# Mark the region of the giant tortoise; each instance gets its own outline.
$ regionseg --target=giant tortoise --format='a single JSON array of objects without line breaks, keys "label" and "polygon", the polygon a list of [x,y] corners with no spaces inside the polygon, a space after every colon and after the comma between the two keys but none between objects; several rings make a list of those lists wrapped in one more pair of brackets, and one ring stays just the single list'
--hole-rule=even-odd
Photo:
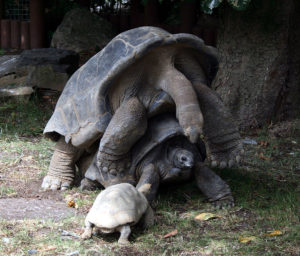
[{"label": "giant tortoise", "polygon": [[66,85],[57,103],[54,113],[45,127],[44,134],[54,140],[58,141],[50,163],[49,171],[42,184],[43,189],[67,189],[73,181],[76,161],[80,160],[83,151],[89,151],[95,144],[98,148],[97,161],[99,172],[109,173],[108,179],[116,179],[120,182],[126,182],[133,183],[134,177],[128,170],[131,164],[130,149],[146,131],[148,118],[163,112],[174,111],[186,137],[193,143],[197,142],[200,136],[204,135],[204,140],[213,166],[225,167],[239,161],[241,146],[239,133],[228,112],[219,98],[209,87],[217,71],[218,63],[215,49],[205,45],[201,39],[191,34],[171,34],[159,28],[153,27],[139,27],[122,33],[115,37],[107,46],[73,74]]},{"label": "giant tortoise", "polygon": [[[218,208],[226,207],[234,205],[234,200],[229,186],[222,179],[203,163],[206,156],[205,147],[201,141],[193,145],[184,135],[183,130],[174,116],[170,114],[163,114],[151,118],[148,122],[148,127],[146,132],[143,136],[133,147],[131,151],[132,158],[131,173],[135,173],[137,188],[148,192],[144,194],[151,205],[155,198],[160,184],[177,183],[187,181],[194,178],[198,187],[207,198],[211,202]],[[100,173],[97,167],[96,160],[88,166],[89,167],[85,174],[85,179],[81,180],[81,189],[89,189],[89,186],[97,187],[99,183],[103,185],[103,181],[107,180],[108,173]],[[111,185],[114,185],[115,180],[111,180]],[[147,190],[143,189],[145,186]]]}]

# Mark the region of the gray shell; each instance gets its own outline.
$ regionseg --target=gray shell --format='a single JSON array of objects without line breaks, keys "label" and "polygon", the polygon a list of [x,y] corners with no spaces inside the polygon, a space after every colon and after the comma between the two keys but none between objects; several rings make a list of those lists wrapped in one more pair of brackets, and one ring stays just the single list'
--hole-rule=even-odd
[{"label": "gray shell", "polygon": [[137,223],[146,211],[148,207],[148,202],[144,195],[140,192],[133,186],[127,183],[122,183],[115,185],[111,186],[102,191],[97,197],[86,218],[86,220],[98,227],[108,229],[113,229],[117,227],[122,225],[129,224],[133,225]]},{"label": "gray shell", "polygon": [[88,146],[101,137],[111,119],[112,115],[107,96],[107,92],[116,77],[130,65],[138,60],[155,47],[167,45],[180,44],[184,47],[195,49],[199,54],[199,62],[205,72],[209,85],[214,78],[218,68],[218,63],[215,48],[206,46],[202,40],[196,36],[182,33],[173,35],[164,30],[154,27],[139,27],[122,33],[115,37],[107,46],[94,56],[84,65],[74,73],[67,83],[58,101],[54,112],[44,130],[44,134],[54,140],[58,139],[60,135],[64,136],[67,143],[70,141],[75,147],[84,147]]},{"label": "gray shell", "polygon": [[140,140],[136,143],[132,149],[132,163],[131,168],[135,169],[142,159],[153,149],[157,146],[170,139],[177,136],[183,136],[184,134],[183,130],[179,124],[176,118],[169,114],[163,114],[165,115],[160,115],[153,118],[149,120],[148,125],[147,131]]}]

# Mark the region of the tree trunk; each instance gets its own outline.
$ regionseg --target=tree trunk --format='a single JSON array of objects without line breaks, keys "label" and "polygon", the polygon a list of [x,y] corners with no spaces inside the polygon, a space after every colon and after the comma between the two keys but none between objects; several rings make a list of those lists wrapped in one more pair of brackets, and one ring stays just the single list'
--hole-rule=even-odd
[{"label": "tree trunk", "polygon": [[[218,39],[217,47],[219,51],[220,63],[219,71],[213,85],[238,122],[241,128],[248,128],[254,126],[261,126],[275,119],[286,117],[294,112],[296,106],[294,94],[297,90],[299,95],[299,90],[297,86],[299,82],[299,31],[291,31],[291,23],[298,26],[300,20],[297,16],[294,4],[298,0],[288,0],[284,1],[276,0],[263,1],[257,0],[252,0],[252,6],[245,12],[238,12],[230,8],[220,9]],[[299,6],[299,2],[295,5]]]}]

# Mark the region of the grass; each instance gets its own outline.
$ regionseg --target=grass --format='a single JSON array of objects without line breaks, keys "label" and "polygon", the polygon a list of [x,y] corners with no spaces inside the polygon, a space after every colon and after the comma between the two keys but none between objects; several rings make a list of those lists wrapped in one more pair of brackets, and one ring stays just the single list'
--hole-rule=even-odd
[{"label": "grass", "polygon": [[[260,143],[256,145],[245,145],[246,155],[240,168],[233,168],[220,171],[216,170],[223,179],[229,184],[236,199],[236,206],[230,209],[218,210],[212,209],[194,183],[175,185],[160,189],[155,211],[156,221],[155,225],[145,230],[138,226],[133,229],[130,246],[119,246],[116,242],[119,234],[102,236],[98,235],[89,240],[82,241],[73,236],[62,236],[61,229],[77,235],[81,235],[85,215],[92,204],[99,191],[91,192],[82,192],[77,188],[64,192],[63,197],[72,196],[77,204],[77,216],[59,221],[47,220],[0,220],[0,255],[25,255],[35,250],[35,255],[66,255],[78,251],[80,255],[201,255],[299,255],[300,251],[299,199],[300,142],[298,125],[296,125],[287,137],[271,137],[268,129],[259,130],[250,136]],[[0,118],[0,182],[1,186],[0,197],[8,197],[15,194],[17,183],[13,179],[20,181],[27,179],[40,180],[45,175],[53,149],[54,144],[42,137],[41,132],[52,111],[35,100],[17,104],[13,102],[7,102],[1,105]],[[222,217],[203,221],[197,221],[193,218],[201,212],[210,212]],[[274,230],[279,230],[283,233],[279,236],[267,237],[266,233]],[[238,238],[254,236],[255,239],[248,243],[241,243]],[[177,234],[167,238],[163,236],[177,229]],[[13,180],[7,183],[3,177]]]}]

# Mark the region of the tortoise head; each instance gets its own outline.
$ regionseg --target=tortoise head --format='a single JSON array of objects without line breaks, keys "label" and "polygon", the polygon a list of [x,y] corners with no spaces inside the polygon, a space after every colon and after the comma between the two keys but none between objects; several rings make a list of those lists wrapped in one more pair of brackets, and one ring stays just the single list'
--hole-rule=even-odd
[{"label": "tortoise head", "polygon": [[170,151],[170,156],[171,156],[170,160],[173,162],[174,166],[180,169],[191,169],[194,165],[194,157],[193,153],[185,149],[181,148],[175,148]]},{"label": "tortoise head", "polygon": [[167,169],[164,170],[164,175],[162,182],[165,183],[170,183],[178,181],[188,180],[191,174],[191,169],[193,168],[194,164],[194,155],[192,152],[182,148],[175,147],[171,147],[168,151],[168,159],[171,164],[171,168]]}]

